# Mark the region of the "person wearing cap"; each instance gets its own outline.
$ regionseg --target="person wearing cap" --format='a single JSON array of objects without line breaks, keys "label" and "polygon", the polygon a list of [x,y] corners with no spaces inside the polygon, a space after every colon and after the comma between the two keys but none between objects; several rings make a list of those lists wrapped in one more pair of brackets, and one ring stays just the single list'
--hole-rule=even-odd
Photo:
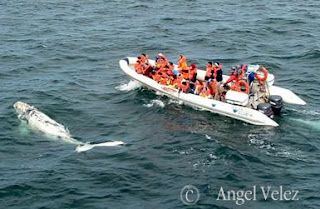
[{"label": "person wearing cap", "polygon": [[168,66],[168,61],[165,56],[161,53],[159,53],[156,59],[156,68],[159,69],[160,69],[166,66],[167,64]]},{"label": "person wearing cap", "polygon": [[236,67],[232,67],[230,71],[230,75],[229,79],[225,82],[225,85],[233,81],[236,81],[238,73],[237,74],[237,70]]},{"label": "person wearing cap", "polygon": [[215,64],[214,62],[213,69],[213,77],[217,82],[221,82],[223,80],[222,71],[222,65],[217,62]]},{"label": "person wearing cap", "polygon": [[225,84],[227,84],[233,81],[237,81],[241,79],[245,74],[246,70],[246,65],[237,65],[236,67],[232,67],[231,70],[231,74],[229,78],[226,82]]}]

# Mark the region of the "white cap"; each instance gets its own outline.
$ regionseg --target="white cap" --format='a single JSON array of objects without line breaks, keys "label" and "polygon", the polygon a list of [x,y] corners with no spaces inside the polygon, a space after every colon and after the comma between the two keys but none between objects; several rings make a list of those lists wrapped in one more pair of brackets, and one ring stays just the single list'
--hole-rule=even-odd
[{"label": "white cap", "polygon": [[158,54],[159,57],[163,56],[165,56],[161,53]]}]

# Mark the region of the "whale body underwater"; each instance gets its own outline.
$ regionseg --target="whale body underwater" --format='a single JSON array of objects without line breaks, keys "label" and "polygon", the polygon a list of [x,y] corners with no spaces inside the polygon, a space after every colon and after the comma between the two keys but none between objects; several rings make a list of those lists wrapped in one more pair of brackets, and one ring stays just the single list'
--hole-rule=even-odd
[{"label": "whale body underwater", "polygon": [[95,147],[106,147],[124,145],[124,142],[120,141],[114,141],[95,144],[85,143],[79,141],[73,138],[72,137],[68,129],[63,125],[58,123],[45,114],[40,111],[34,107],[24,102],[18,101],[13,106],[17,113],[19,120],[26,121],[29,126],[33,129],[37,130],[55,138],[60,139],[68,143],[72,144],[77,145],[76,150],[77,152],[81,152],[89,150]]}]

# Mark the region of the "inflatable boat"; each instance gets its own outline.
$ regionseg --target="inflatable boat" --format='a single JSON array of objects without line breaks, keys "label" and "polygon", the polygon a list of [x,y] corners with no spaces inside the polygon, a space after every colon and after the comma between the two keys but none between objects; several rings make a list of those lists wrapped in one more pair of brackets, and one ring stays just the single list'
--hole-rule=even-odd
[{"label": "inflatable boat", "polygon": [[[273,113],[276,113],[282,106],[282,102],[287,103],[301,105],[305,105],[306,103],[291,91],[287,89],[275,86],[273,86],[274,80],[274,76],[270,73],[266,82],[268,89],[268,98],[267,102],[256,104],[252,101],[258,101],[256,98],[259,93],[249,94],[229,90],[226,94],[225,101],[220,101],[203,97],[190,93],[184,93],[173,87],[159,84],[158,82],[142,74],[135,73],[134,65],[138,59],[135,57],[128,57],[119,61],[120,67],[125,74],[133,80],[139,82],[146,88],[151,89],[178,101],[182,101],[184,104],[236,119],[255,125],[278,126],[278,125],[273,119]],[[197,70],[197,80],[204,80],[205,74],[206,72],[201,70]],[[252,65],[247,67],[254,71],[259,66]],[[148,60],[151,65],[155,65],[155,60]],[[225,81],[230,77],[223,74],[223,80]]]}]

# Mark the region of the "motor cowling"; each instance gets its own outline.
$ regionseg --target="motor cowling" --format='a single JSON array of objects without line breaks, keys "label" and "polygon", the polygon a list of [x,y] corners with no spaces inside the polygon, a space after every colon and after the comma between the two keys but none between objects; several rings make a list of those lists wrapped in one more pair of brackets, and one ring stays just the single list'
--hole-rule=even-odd
[{"label": "motor cowling", "polygon": [[257,109],[258,111],[263,113],[269,117],[273,117],[274,114],[272,108],[271,104],[267,103],[260,103],[257,107]]},{"label": "motor cowling", "polygon": [[270,105],[271,103],[272,109],[275,115],[280,115],[281,109],[283,106],[283,100],[281,96],[276,95],[271,95],[273,96],[270,96],[269,101]]}]

